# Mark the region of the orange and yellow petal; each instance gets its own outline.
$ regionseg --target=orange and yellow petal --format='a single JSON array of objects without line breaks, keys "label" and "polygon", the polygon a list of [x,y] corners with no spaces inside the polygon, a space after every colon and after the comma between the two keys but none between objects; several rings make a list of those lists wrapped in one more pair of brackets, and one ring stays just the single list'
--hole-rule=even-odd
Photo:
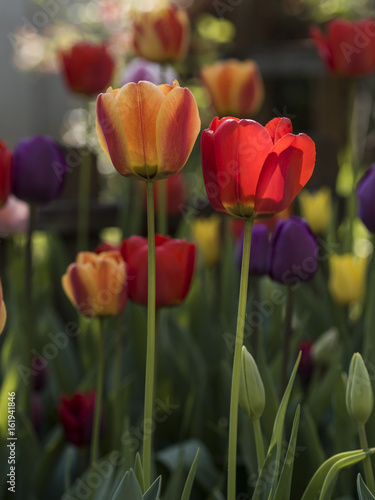
[{"label": "orange and yellow petal", "polygon": [[97,134],[99,142],[107,155],[108,155],[117,171],[121,174],[127,176],[131,176],[132,174],[130,154],[128,149],[124,126],[122,122],[120,110],[117,102],[115,94],[110,87],[107,92],[99,95],[97,101]]},{"label": "orange and yellow petal", "polygon": [[165,98],[163,92],[155,85],[149,82],[141,82],[138,84],[130,83],[124,86],[119,92],[116,98],[120,112],[121,118],[124,128],[133,172],[143,178],[150,179],[155,176],[157,169],[156,130],[156,124],[159,111]]},{"label": "orange and yellow petal", "polygon": [[199,132],[201,124],[197,104],[193,95],[188,88],[175,87],[165,97],[158,115],[156,125],[156,132],[158,163],[159,170],[157,178],[159,179],[167,177],[179,171],[185,164],[191,152]]}]

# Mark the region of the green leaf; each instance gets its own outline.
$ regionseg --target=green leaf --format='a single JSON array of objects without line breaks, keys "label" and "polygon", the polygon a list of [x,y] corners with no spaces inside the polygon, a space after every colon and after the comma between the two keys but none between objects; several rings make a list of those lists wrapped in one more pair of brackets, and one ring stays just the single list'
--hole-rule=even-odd
[{"label": "green leaf", "polygon": [[[324,462],[316,472],[310,481],[303,495],[301,500],[317,500],[323,490],[323,486],[332,468],[338,463],[340,463],[340,470],[356,463],[362,460],[367,456],[372,454],[375,452],[375,448],[371,448],[365,452],[359,450],[344,452],[333,456]],[[341,462],[347,460],[350,462]]]},{"label": "green leaf", "polygon": [[319,500],[330,500],[333,492],[334,488],[338,475],[341,470],[361,461],[367,457],[375,452],[375,448],[360,452],[355,456],[343,458],[335,463],[331,468],[328,473],[324,481]]},{"label": "green leaf", "polygon": [[[281,443],[282,441],[284,424],[286,411],[298,367],[301,357],[301,351],[298,356],[291,375],[286,389],[281,402],[275,419],[271,441],[269,447],[269,453],[276,443]],[[280,459],[281,447],[279,446],[277,458],[278,462]]]},{"label": "green leaf", "polygon": [[198,448],[195,458],[193,462],[186,481],[184,489],[182,495],[181,500],[189,500],[194,480],[197,468],[199,457],[200,449]]},{"label": "green leaf", "polygon": [[159,476],[154,482],[143,496],[143,500],[158,500],[160,494],[161,486],[161,476]]},{"label": "green leaf", "polygon": [[143,470],[139,452],[137,452],[135,459],[134,467],[134,471],[138,481],[138,483],[143,494],[145,491],[145,486]]},{"label": "green leaf", "polygon": [[266,457],[265,461],[261,470],[255,488],[252,500],[267,500],[271,494],[273,490],[277,480],[278,472],[278,467],[279,445],[278,443],[275,443],[272,448],[268,453]]},{"label": "green leaf", "polygon": [[360,500],[375,500],[375,498],[373,494],[372,494],[363,480],[360,473],[359,475],[358,473],[357,480],[357,489],[359,497]]},{"label": "green leaf", "polygon": [[111,500],[143,500],[142,492],[139,486],[138,481],[134,472],[131,468],[125,475],[115,492]]},{"label": "green leaf", "polygon": [[288,448],[281,473],[280,477],[274,497],[274,500],[289,500],[290,496],[292,478],[295,454],[296,443],[299,424],[300,412],[300,405],[298,405],[296,411],[292,429]]}]

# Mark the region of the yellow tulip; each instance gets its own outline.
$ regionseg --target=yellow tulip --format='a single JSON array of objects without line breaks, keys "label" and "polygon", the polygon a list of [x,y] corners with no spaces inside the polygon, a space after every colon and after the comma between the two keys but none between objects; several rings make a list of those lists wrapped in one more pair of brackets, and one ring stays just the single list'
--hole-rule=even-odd
[{"label": "yellow tulip", "polygon": [[333,255],[330,259],[330,266],[329,289],[332,296],[337,303],[343,305],[347,305],[353,302],[361,300],[363,298],[365,290],[365,280],[367,265],[367,259],[357,257],[352,254],[345,254],[341,255]]},{"label": "yellow tulip", "polygon": [[70,265],[62,278],[62,282],[63,288],[67,296],[80,313],[89,317],[118,315],[122,313],[125,307],[127,299],[126,269],[126,265],[119,251],[108,251],[98,254],[91,252],[81,252],[77,255],[76,262]]},{"label": "yellow tulip", "polygon": [[306,219],[310,227],[314,233],[325,233],[329,225],[332,212],[331,190],[327,187],[323,187],[314,193],[311,193],[305,190],[300,193],[299,198],[300,208],[302,217]]},{"label": "yellow tulip", "polygon": [[215,214],[207,218],[201,217],[194,220],[191,225],[193,237],[202,256],[204,264],[209,267],[216,264],[220,258],[220,228],[221,218]]}]

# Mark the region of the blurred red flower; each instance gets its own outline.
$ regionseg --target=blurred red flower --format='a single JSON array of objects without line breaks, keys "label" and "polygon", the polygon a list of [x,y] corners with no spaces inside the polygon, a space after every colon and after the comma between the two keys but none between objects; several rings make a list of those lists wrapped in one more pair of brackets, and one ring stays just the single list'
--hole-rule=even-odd
[{"label": "blurred red flower", "polygon": [[[185,240],[179,240],[157,234],[155,238],[156,254],[156,307],[167,307],[179,304],[183,302],[189,290],[193,278],[196,256],[196,245]],[[148,239],[138,236],[132,236],[123,241],[121,252],[128,268],[128,293],[130,300],[147,306],[148,288]]]},{"label": "blurred red flower", "polygon": [[73,92],[89,95],[94,95],[106,89],[110,84],[115,68],[115,63],[105,44],[96,44],[88,42],[80,42],[72,46],[69,50],[61,51],[61,62],[63,74],[68,88]]},{"label": "blurred red flower", "polygon": [[325,64],[330,71],[336,74],[350,76],[361,76],[369,74],[375,70],[375,19],[367,18],[356,22],[342,19],[334,19],[329,22],[326,29],[326,35],[316,26],[311,27],[310,32],[319,53]]}]

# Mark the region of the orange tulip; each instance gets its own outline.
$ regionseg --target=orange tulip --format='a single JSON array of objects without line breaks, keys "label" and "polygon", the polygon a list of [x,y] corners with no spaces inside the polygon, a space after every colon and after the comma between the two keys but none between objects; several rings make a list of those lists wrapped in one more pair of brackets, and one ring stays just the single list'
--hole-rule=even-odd
[{"label": "orange tulip", "polygon": [[127,177],[132,177],[153,181],[169,177],[183,168],[190,154],[200,129],[200,121],[198,109],[194,96],[189,89],[180,87],[176,80],[173,86],[167,85],[157,85],[143,81],[137,84],[130,82],[120,89],[114,90],[110,87],[106,93],[99,94],[97,101],[97,133],[99,142],[116,169],[121,174]]},{"label": "orange tulip", "polygon": [[135,52],[142,58],[159,63],[177,61],[183,59],[186,55],[190,40],[190,24],[187,12],[174,6],[167,6],[167,7],[145,12],[137,11],[134,15],[134,24],[133,43]]},{"label": "orange tulip", "polygon": [[77,255],[76,262],[70,265],[62,278],[62,284],[66,294],[74,306],[85,316],[91,317],[96,316],[112,316],[121,314],[125,307],[127,299],[127,291],[126,280],[127,276],[126,265],[121,256],[120,252],[114,251],[109,251],[98,254],[90,252],[81,252]]},{"label": "orange tulip", "polygon": [[2,289],[1,280],[0,281],[0,334],[1,334],[4,328],[6,322],[6,318],[7,316],[5,304],[3,300],[3,293]]},{"label": "orange tulip", "polygon": [[211,97],[212,104],[219,116],[238,116],[245,117],[253,115],[258,111],[263,102],[264,96],[264,90],[262,78],[257,63],[251,60],[247,60],[242,62],[231,58],[230,60],[220,61],[214,64],[203,67],[201,71],[201,78]]}]

